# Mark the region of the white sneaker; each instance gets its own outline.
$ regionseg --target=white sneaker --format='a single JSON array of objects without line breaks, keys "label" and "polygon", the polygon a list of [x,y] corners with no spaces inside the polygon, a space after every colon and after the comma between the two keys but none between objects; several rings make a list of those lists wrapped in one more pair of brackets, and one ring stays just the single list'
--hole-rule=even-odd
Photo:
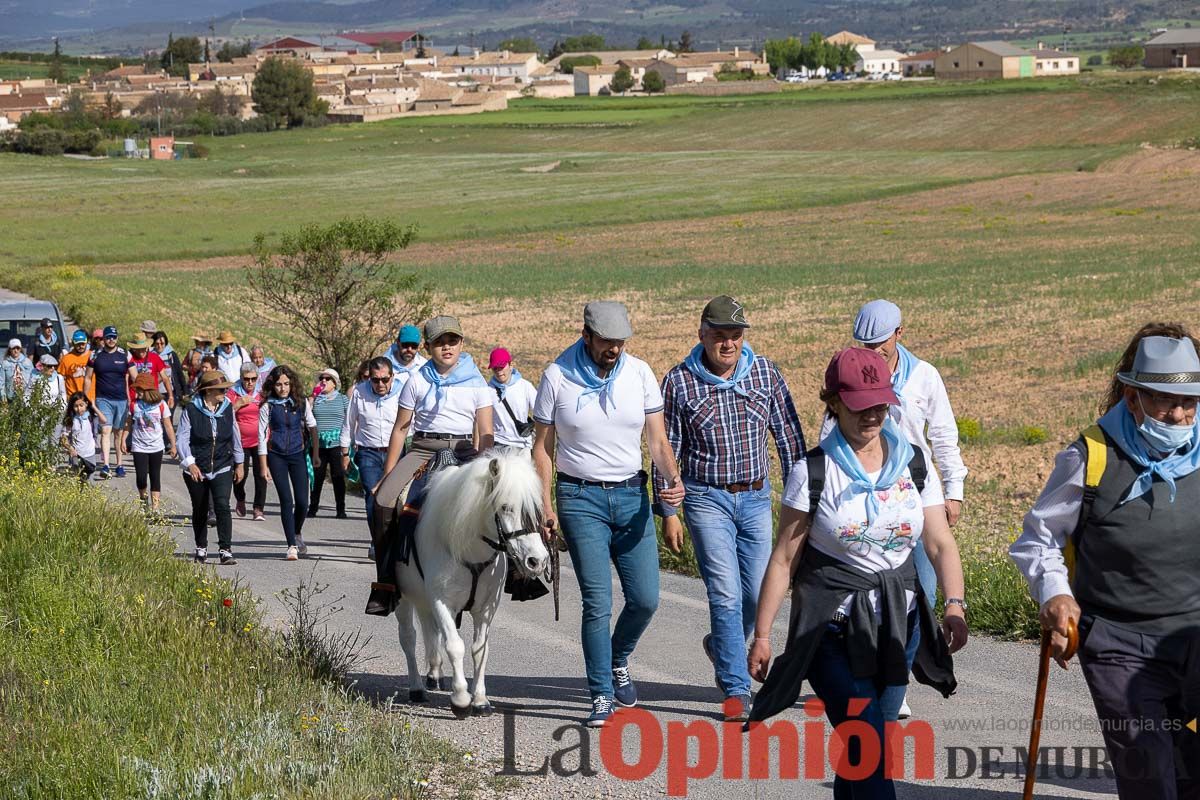
[{"label": "white sneaker", "polygon": [[907,701],[907,699],[905,699],[899,709],[898,714],[898,718],[902,720],[910,718],[912,714],[911,710]]},{"label": "white sneaker", "polygon": [[307,556],[308,552],[308,546],[304,541],[302,537],[297,537],[297,545],[298,555],[302,557]]},{"label": "white sneaker", "polygon": [[285,560],[293,561],[298,560],[298,548],[295,546],[291,546],[287,548]]},{"label": "white sneaker", "polygon": [[195,548],[193,559],[196,563],[205,563],[207,556],[207,552],[205,548]]}]

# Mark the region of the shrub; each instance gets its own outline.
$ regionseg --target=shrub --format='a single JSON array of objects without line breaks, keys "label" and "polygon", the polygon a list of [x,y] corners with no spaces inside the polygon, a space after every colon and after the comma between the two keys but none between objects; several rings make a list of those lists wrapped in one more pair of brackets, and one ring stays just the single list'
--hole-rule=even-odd
[{"label": "shrub", "polygon": [[1099,66],[1103,65],[1103,57],[1097,53],[1093,55],[1089,56],[1086,62],[1086,66]]},{"label": "shrub", "polygon": [[665,89],[665,81],[657,71],[647,71],[643,77],[642,83],[644,91],[648,93],[662,93]]},{"label": "shrub", "polygon": [[1130,69],[1142,63],[1144,56],[1144,51],[1142,47],[1138,45],[1126,45],[1128,46],[1115,47],[1110,49],[1108,55],[1109,64],[1124,69]]},{"label": "shrub", "polygon": [[1006,552],[976,549],[964,544],[961,555],[967,601],[970,607],[970,622],[972,629],[1007,638],[1036,638],[1040,635],[1039,610],[1029,592],[1027,585]]},{"label": "shrub", "polygon": [[13,400],[0,404],[0,462],[20,468],[32,473],[48,472],[59,460],[60,448],[55,438],[56,427],[62,421],[63,409],[55,403],[46,401],[44,384],[35,373],[33,390],[28,397],[21,390]]},{"label": "shrub", "polygon": [[1029,445],[1034,445],[1041,444],[1047,441],[1047,433],[1043,428],[1032,426],[1024,426],[1021,431],[1021,438],[1024,444]]},{"label": "shrub", "polygon": [[983,431],[981,423],[976,419],[968,417],[964,417],[956,420],[960,440],[964,442],[970,442],[977,441],[983,436]]},{"label": "shrub", "polygon": [[559,62],[559,70],[565,74],[572,74],[576,66],[600,66],[601,60],[598,56],[585,55],[583,56],[571,56],[562,58]]}]

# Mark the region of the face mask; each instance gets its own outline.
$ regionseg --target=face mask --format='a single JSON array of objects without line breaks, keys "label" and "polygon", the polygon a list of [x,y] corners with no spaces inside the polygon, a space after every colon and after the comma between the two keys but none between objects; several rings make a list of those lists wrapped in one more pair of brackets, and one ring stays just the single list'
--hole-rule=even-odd
[{"label": "face mask", "polygon": [[[1138,432],[1150,447],[1161,453],[1171,453],[1190,442],[1193,434],[1194,425],[1179,425],[1162,422],[1151,417],[1142,406],[1144,417],[1143,421],[1137,428]],[[1139,405],[1143,405],[1139,393]]]}]

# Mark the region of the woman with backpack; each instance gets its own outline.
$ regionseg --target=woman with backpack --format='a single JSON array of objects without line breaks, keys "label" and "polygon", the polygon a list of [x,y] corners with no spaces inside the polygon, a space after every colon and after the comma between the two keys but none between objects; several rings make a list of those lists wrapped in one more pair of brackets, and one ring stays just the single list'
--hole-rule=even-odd
[{"label": "woman with backpack", "polygon": [[262,387],[264,402],[260,405],[258,451],[260,467],[275,486],[279,499],[282,523],[287,543],[286,560],[293,561],[306,554],[308,549],[302,537],[302,529],[307,512],[309,497],[308,465],[306,459],[307,441],[311,439],[313,465],[317,466],[320,462],[316,424],[311,405],[298,376],[290,367],[281,365],[272,369]]},{"label": "woman with backpack", "polygon": [[[820,398],[837,422],[822,444],[793,466],[785,488],[776,544],[763,580],[748,665],[751,676],[765,681],[748,718],[758,722],[793,706],[804,679],[809,681],[834,728],[849,719],[851,700],[868,701],[854,719],[874,728],[882,754],[887,752],[886,723],[896,721],[914,661],[916,678],[949,696],[956,687],[950,655],[967,642],[963,577],[957,547],[948,527],[940,481],[927,480],[923,454],[911,446],[888,415],[889,406],[898,404],[886,361],[875,351],[852,347],[836,354],[828,365]],[[867,777],[852,781],[839,775],[834,780],[834,797],[895,798],[895,790],[880,756]],[[945,619],[940,627],[918,581],[912,551],[925,546],[945,595]],[[794,605],[787,648],[771,668],[770,630],[790,586]],[[856,736],[847,745],[848,764],[862,765],[863,742]]]}]

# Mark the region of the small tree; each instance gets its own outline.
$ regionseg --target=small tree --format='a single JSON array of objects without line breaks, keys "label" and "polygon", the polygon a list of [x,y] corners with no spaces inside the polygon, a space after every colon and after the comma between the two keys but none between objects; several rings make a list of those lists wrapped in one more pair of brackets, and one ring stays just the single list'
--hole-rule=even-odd
[{"label": "small tree", "polygon": [[606,41],[604,36],[597,34],[584,34],[579,36],[569,37],[565,39],[562,45],[564,52],[598,51],[607,49]]},{"label": "small tree", "polygon": [[[562,55],[565,51],[561,42],[557,40],[555,41],[550,49],[547,53],[547,60],[551,60]],[[457,56],[457,48],[455,53]]]},{"label": "small tree", "polygon": [[386,261],[388,254],[408,247],[415,235],[415,227],[399,225],[391,221],[362,217],[342,220],[327,226],[309,224],[297,232],[283,235],[277,247],[271,248],[261,232],[254,239],[254,265],[247,268],[248,283],[260,296],[265,313],[311,340],[322,363],[332,366],[344,375],[351,375],[362,358],[375,354],[394,334],[396,320],[427,319],[432,313],[432,288],[415,273],[403,271]]},{"label": "small tree", "polygon": [[574,69],[578,66],[597,66],[601,64],[601,60],[598,56],[584,55],[582,56],[570,56],[560,59],[559,64],[560,71],[565,74],[573,74]]},{"label": "small tree", "polygon": [[767,40],[764,47],[767,61],[774,73],[789,69],[797,69],[803,65],[800,56],[803,45],[795,36],[779,40]]},{"label": "small tree", "polygon": [[48,70],[47,75],[48,78],[58,83],[62,83],[66,81],[66,72],[63,64],[60,44],[56,36],[54,50]]},{"label": "small tree", "polygon": [[232,62],[234,58],[247,57],[252,51],[252,46],[248,43],[236,45],[229,41],[225,41],[216,53],[216,57],[219,62],[228,63]]},{"label": "small tree", "polygon": [[681,35],[678,44],[678,53],[689,53],[693,52],[693,44],[691,32],[684,30]]},{"label": "small tree", "polygon": [[654,50],[658,48],[656,44],[646,36],[641,36],[638,41],[635,47],[636,50]]},{"label": "small tree", "polygon": [[859,59],[859,55],[854,44],[848,42],[837,47],[837,64],[842,70],[847,71],[855,67]]},{"label": "small tree", "polygon": [[497,45],[497,49],[520,53],[538,53],[539,51],[535,41],[530,37],[512,37],[503,40]]},{"label": "small tree", "polygon": [[1099,66],[1103,66],[1103,57],[1099,54],[1093,54],[1087,58],[1086,65],[1090,67]]},{"label": "small tree", "polygon": [[1142,63],[1144,56],[1144,51],[1142,47],[1138,45],[1129,45],[1127,46],[1115,47],[1109,50],[1108,59],[1110,64],[1122,69],[1129,69],[1137,66]]},{"label": "small tree", "polygon": [[203,56],[203,45],[198,37],[183,37],[177,40],[173,39],[173,34],[169,34],[169,39],[167,47],[160,57],[160,66],[170,75],[178,77],[184,77],[188,75],[188,63],[200,62]]},{"label": "small tree", "polygon": [[631,72],[628,67],[621,66],[616,72],[610,84],[610,88],[613,93],[619,93],[623,94],[633,88],[634,84],[634,80]]},{"label": "small tree", "polygon": [[662,93],[665,89],[665,82],[661,74],[656,71],[651,70],[647,70],[643,77],[642,81],[643,89],[648,93]]},{"label": "small tree", "polygon": [[291,127],[300,125],[308,115],[318,113],[319,104],[311,72],[299,63],[270,56],[260,65],[252,85],[252,95],[255,111],[262,115],[275,118],[279,124]]}]

